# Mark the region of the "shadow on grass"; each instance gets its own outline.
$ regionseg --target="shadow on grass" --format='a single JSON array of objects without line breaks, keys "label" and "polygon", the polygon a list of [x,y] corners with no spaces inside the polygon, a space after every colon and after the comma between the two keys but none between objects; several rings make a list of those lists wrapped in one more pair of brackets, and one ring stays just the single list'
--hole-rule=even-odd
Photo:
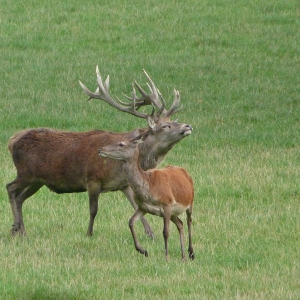
[{"label": "shadow on grass", "polygon": [[46,287],[44,287],[32,288],[32,291],[23,291],[22,296],[20,292],[20,299],[41,300],[41,299],[46,300],[68,300],[87,299],[89,298],[75,293],[73,294],[69,294],[65,292],[65,291],[61,289],[61,285],[56,288],[61,291],[55,291]]}]

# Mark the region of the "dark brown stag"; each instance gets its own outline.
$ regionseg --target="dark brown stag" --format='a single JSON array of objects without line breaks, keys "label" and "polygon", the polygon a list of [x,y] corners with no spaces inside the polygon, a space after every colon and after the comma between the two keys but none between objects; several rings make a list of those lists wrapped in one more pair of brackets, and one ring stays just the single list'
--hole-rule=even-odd
[{"label": "dark brown stag", "polygon": [[[22,206],[25,200],[34,194],[44,185],[56,193],[74,193],[87,191],[89,196],[90,218],[87,234],[92,235],[94,222],[98,209],[98,200],[100,193],[119,190],[123,192],[135,209],[134,194],[127,181],[126,175],[123,171],[122,163],[114,160],[109,160],[98,156],[97,149],[124,139],[133,138],[146,131],[151,130],[144,143],[140,145],[140,159],[141,167],[145,170],[153,168],[159,164],[170,149],[177,143],[186,136],[184,132],[193,130],[190,125],[177,123],[176,121],[170,121],[170,117],[179,110],[178,106],[180,99],[179,92],[175,90],[175,99],[169,110],[165,110],[165,102],[149,76],[144,72],[149,82],[150,95],[146,93],[136,81],[134,85],[132,98],[126,97],[131,102],[114,101],[109,94],[109,77],[103,82],[97,66],[96,70],[98,87],[95,93],[91,92],[80,82],[81,86],[90,98],[101,99],[117,109],[148,121],[148,128],[138,129],[125,133],[115,133],[99,130],[84,132],[74,132],[62,131],[44,128],[28,129],[18,132],[10,138],[8,147],[11,153],[17,172],[17,178],[6,185],[14,218],[12,234],[25,234],[25,229],[22,212]],[[138,111],[139,107],[152,104],[153,110],[151,114],[142,113]],[[144,218],[141,218],[147,235],[152,236],[153,232]],[[140,91],[141,97],[137,98],[135,87]]]}]

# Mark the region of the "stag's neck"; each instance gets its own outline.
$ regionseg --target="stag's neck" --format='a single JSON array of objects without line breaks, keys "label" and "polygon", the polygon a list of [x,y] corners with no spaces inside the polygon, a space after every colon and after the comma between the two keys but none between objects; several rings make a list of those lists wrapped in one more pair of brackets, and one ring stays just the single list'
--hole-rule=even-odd
[{"label": "stag's neck", "polygon": [[139,154],[140,161],[140,165],[143,170],[147,170],[155,168],[162,162],[169,149],[160,149],[160,151],[159,151],[153,147],[149,147],[146,143],[144,143],[140,145],[140,156]]},{"label": "stag's neck", "polygon": [[140,165],[139,158],[139,154],[137,150],[135,154],[130,160],[129,160],[125,162],[124,166],[123,167],[125,172],[127,176],[127,179],[131,187],[135,193],[139,198],[144,199],[149,195],[149,180],[147,174],[147,172],[142,169]]}]

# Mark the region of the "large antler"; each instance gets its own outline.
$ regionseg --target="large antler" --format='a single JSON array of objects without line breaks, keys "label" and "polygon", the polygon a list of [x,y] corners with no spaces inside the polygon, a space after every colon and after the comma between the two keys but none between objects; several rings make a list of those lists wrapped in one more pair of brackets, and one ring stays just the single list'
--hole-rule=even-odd
[{"label": "large antler", "polygon": [[[131,100],[131,102],[123,102],[117,97],[118,103],[109,95],[109,77],[108,75],[104,83],[102,82],[102,78],[97,65],[96,71],[98,86],[95,92],[91,92],[80,80],[79,82],[84,91],[90,96],[89,100],[92,98],[96,99],[100,99],[106,102],[121,111],[126,112],[138,117],[143,118],[147,118],[149,115],[137,111],[140,107],[150,105],[158,109],[157,113],[152,112],[152,116],[158,118],[162,115],[169,117],[179,111],[182,107],[178,108],[178,105],[180,100],[179,91],[174,90],[175,99],[170,109],[166,112],[165,105],[165,101],[158,89],[155,86],[152,80],[144,69],[144,73],[147,78],[149,82],[147,85],[150,91],[150,94],[147,94],[135,80],[133,87],[132,97],[129,97],[123,94],[127,100]],[[137,88],[141,95],[141,97],[137,98],[135,87]]]},{"label": "large antler", "polygon": [[[155,107],[159,109],[160,110],[156,113],[156,117],[158,117],[162,114],[167,117],[169,117],[179,111],[183,107],[178,107],[180,100],[180,95],[178,90],[174,89],[174,100],[172,105],[169,110],[165,110],[165,101],[162,95],[158,89],[154,84],[154,83],[150,77],[145,70],[143,70],[145,75],[149,82],[147,85],[149,89],[151,94],[149,95],[145,92],[139,84],[135,81],[134,84],[139,91],[142,96],[138,99],[136,99],[136,105],[138,110],[140,106],[153,104],[152,105]],[[132,100],[134,100],[133,99],[125,95],[124,95],[127,99]],[[126,103],[122,102],[125,105],[131,105]],[[134,93],[135,95],[135,90]]]},{"label": "large antler", "polygon": [[109,91],[109,77],[108,75],[103,85],[101,74],[100,74],[98,66],[97,65],[96,70],[96,71],[98,86],[95,92],[91,92],[80,80],[79,82],[83,90],[88,94],[90,98],[89,100],[92,98],[96,99],[100,99],[106,102],[117,109],[121,111],[126,112],[138,117],[143,118],[147,118],[148,116],[147,114],[141,113],[136,110],[136,105],[135,103],[136,95],[133,95],[131,105],[126,107],[120,104],[123,103],[117,98],[119,102],[119,103],[114,100],[113,99],[109,94],[108,89]]}]

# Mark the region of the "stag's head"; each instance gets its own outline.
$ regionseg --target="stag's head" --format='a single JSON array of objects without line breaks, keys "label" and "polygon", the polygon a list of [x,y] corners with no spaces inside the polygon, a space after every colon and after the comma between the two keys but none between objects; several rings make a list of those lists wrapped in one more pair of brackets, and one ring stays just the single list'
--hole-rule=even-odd
[{"label": "stag's head", "polygon": [[[154,157],[155,163],[143,166],[145,168],[154,167],[173,146],[187,136],[190,135],[193,129],[191,125],[179,123],[170,119],[175,114],[183,108],[179,106],[180,100],[180,95],[178,90],[174,89],[174,101],[168,110],[166,107],[166,103],[162,95],[150,77],[144,69],[144,73],[148,81],[147,85],[149,90],[148,94],[135,80],[132,86],[132,96],[130,97],[123,94],[123,95],[128,101],[124,102],[117,97],[117,101],[112,98],[109,94],[109,75],[106,79],[104,84],[97,65],[96,71],[98,87],[95,92],[91,92],[83,83],[79,81],[81,86],[91,99],[100,99],[119,110],[147,120],[149,133],[141,147],[145,151],[141,151],[142,161],[146,161]],[[152,105],[152,111],[150,114],[139,111],[140,107]],[[140,94],[140,98],[137,95],[136,89]]]}]

